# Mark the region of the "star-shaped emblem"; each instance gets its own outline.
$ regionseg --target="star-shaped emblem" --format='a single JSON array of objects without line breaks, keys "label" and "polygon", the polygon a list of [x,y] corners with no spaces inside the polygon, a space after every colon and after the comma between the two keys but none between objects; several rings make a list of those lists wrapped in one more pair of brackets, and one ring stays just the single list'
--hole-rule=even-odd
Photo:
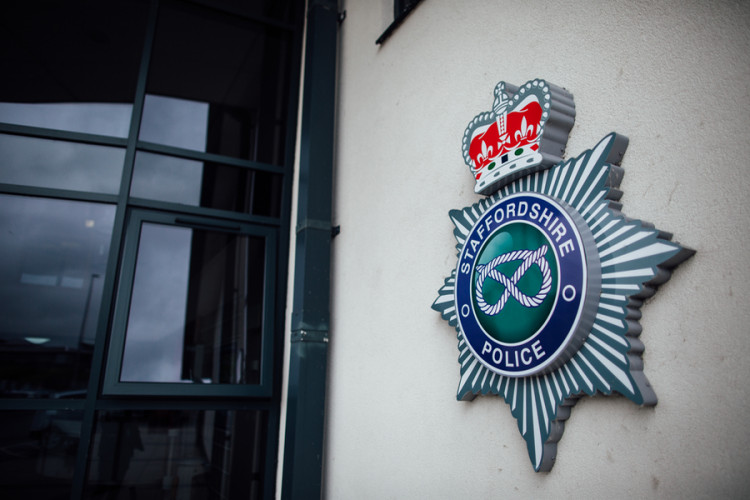
[{"label": "star-shaped emblem", "polygon": [[619,184],[624,173],[619,164],[629,141],[613,132],[602,139],[595,147],[575,157],[511,181],[494,194],[464,209],[450,211],[458,253],[457,265],[445,282],[432,306],[458,333],[460,376],[457,399],[469,400],[478,395],[494,394],[503,397],[517,421],[535,471],[549,471],[555,463],[557,445],[573,405],[584,395],[620,393],[638,405],[654,406],[658,399],[643,372],[640,307],[671,276],[671,270],[695,252],[671,240],[671,235],[641,221],[628,219],[621,211]]}]

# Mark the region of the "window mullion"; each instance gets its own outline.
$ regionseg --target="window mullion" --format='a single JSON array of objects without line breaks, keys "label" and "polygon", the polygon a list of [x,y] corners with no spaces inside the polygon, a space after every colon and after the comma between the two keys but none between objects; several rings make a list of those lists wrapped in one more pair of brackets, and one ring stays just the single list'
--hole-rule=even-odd
[{"label": "window mullion", "polygon": [[126,224],[127,201],[130,188],[138,134],[145,96],[147,77],[154,40],[158,14],[159,0],[153,0],[150,7],[133,108],[117,207],[102,298],[102,304],[97,325],[97,332],[88,387],[81,433],[71,494],[73,500],[81,498],[83,493],[90,445],[93,433],[96,405],[105,356],[105,348],[115,289],[116,276]]}]

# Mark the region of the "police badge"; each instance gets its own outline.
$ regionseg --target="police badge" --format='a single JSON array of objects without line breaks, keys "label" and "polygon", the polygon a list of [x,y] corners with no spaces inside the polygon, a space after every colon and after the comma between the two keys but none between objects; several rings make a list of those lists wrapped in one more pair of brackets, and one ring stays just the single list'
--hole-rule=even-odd
[{"label": "police badge", "polygon": [[467,401],[482,393],[503,396],[517,422],[535,471],[549,471],[555,463],[557,445],[573,404],[584,395],[620,393],[639,405],[654,406],[658,400],[643,372],[640,311],[643,300],[669,279],[672,270],[695,252],[671,240],[671,235],[641,221],[628,219],[621,212],[619,184],[624,173],[620,165],[629,139],[613,132],[576,158],[563,161],[562,157],[576,113],[571,93],[541,80],[532,80],[518,88],[501,81],[496,87],[493,109],[472,119],[463,136],[463,156],[476,181],[475,192],[489,196],[468,207],[449,212],[457,242],[458,262],[432,306],[458,333],[460,376],[457,399]]}]

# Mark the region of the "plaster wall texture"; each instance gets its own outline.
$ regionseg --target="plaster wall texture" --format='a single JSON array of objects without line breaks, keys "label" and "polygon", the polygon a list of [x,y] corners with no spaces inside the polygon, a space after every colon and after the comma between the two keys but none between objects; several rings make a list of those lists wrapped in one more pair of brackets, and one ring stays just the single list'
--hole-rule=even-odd
[{"label": "plaster wall texture", "polygon": [[[341,27],[334,221],[342,230],[333,243],[332,310],[324,481],[326,498],[614,498],[711,498],[744,496],[750,489],[750,433],[746,419],[750,405],[750,293],[748,181],[750,89],[750,3],[727,1],[499,1],[424,0],[382,47],[373,43],[389,23],[391,1],[345,0],[346,19]],[[535,473],[511,411],[500,397],[484,396],[467,403],[454,400],[458,379],[456,332],[430,307],[443,280],[457,263],[449,209],[466,207],[479,199],[459,150],[464,127],[476,114],[491,109],[493,88],[500,79],[517,84],[539,77],[568,89],[575,97],[577,114],[565,157],[576,156],[613,130],[631,138],[623,163],[624,214],[653,223],[696,252],[642,309],[645,372],[660,399],[656,408],[640,408],[621,396],[583,398],[573,410],[558,447],[557,462],[550,473]]]}]

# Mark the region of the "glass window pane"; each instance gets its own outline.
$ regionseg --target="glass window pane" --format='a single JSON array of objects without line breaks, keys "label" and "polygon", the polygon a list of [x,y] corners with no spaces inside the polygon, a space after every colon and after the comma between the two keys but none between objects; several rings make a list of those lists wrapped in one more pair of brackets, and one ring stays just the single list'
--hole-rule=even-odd
[{"label": "glass window pane", "polygon": [[131,104],[103,103],[22,103],[0,102],[0,121],[13,124],[111,136],[125,138],[128,134],[132,108]]},{"label": "glass window pane", "polygon": [[266,411],[170,411],[107,411],[97,413],[95,432],[90,449],[85,498],[169,498],[198,500],[223,498],[234,499],[254,499],[263,497],[263,481],[268,419]]},{"label": "glass window pane", "polygon": [[276,217],[280,216],[282,189],[282,176],[265,172],[257,172],[254,179],[254,196],[252,205],[253,207],[252,213],[259,215],[263,215]]},{"label": "glass window pane", "polygon": [[0,394],[4,397],[83,397],[88,380],[100,306],[105,271],[114,219],[115,207],[103,204],[8,195],[0,195],[0,280]]},{"label": "glass window pane", "polygon": [[203,180],[204,162],[138,151],[136,157],[130,195],[136,197],[196,206],[201,206],[201,195]]},{"label": "glass window pane", "polygon": [[69,499],[81,430],[82,412],[62,410],[40,410],[38,411],[0,411],[0,490],[4,499],[26,498],[30,500]]},{"label": "glass window pane", "polygon": [[207,136],[209,104],[204,102],[147,94],[145,97],[143,117],[140,132],[140,138],[147,141],[187,149],[205,152]]},{"label": "glass window pane", "polygon": [[145,103],[140,135],[141,140],[200,151],[215,153],[280,165],[284,163],[284,153],[290,68],[291,32],[230,16],[196,6],[165,6],[161,9],[149,75],[147,92],[152,95]]},{"label": "glass window pane", "polygon": [[149,153],[141,151],[137,153],[131,189],[131,196],[237,212],[276,217],[280,214],[282,179],[281,175],[214,163],[209,163]]},{"label": "glass window pane", "polygon": [[259,384],[260,372],[265,251],[263,238],[224,232],[150,223],[142,223],[120,378],[124,382],[174,382],[204,384]]},{"label": "glass window pane", "polygon": [[118,148],[20,136],[0,134],[0,183],[115,194],[118,192],[122,174],[125,152],[124,148]]},{"label": "glass window pane", "polygon": [[122,137],[127,137],[143,43],[148,4],[142,1],[115,0],[106,2],[53,2],[33,1],[13,2],[3,6],[3,28],[0,32],[0,97],[0,122]]}]

